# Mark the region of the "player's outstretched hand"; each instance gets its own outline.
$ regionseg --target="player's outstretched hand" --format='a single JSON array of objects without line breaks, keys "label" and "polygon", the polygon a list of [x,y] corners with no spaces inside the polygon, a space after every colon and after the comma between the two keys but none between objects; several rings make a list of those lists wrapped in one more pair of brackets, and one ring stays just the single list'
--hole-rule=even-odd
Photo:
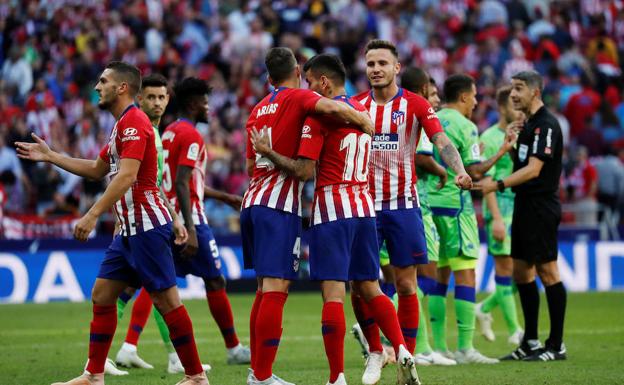
[{"label": "player's outstretched hand", "polygon": [[173,231],[175,236],[174,243],[177,245],[182,245],[187,242],[188,238],[188,233],[185,226],[179,218],[180,217],[176,217],[173,221],[172,223]]},{"label": "player's outstretched hand", "polygon": [[489,178],[485,178],[487,179],[479,182],[474,183],[471,189],[474,191],[481,191],[483,195],[484,195],[497,190],[498,186],[497,187],[497,182]]},{"label": "player's outstretched hand", "polygon": [[509,151],[514,148],[518,139],[518,133],[514,127],[508,127],[506,131],[505,138],[503,143],[503,147],[505,151]]},{"label": "player's outstretched hand", "polygon": [[198,244],[197,235],[195,230],[193,225],[193,227],[187,230],[188,234],[188,238],[185,245],[181,251],[180,254],[182,258],[188,260],[194,258],[198,251]]},{"label": "player's outstretched hand", "polygon": [[42,139],[35,134],[31,132],[31,136],[36,143],[22,142],[16,142],[17,156],[20,158],[29,160],[34,161],[49,161],[52,154],[52,151],[43,139]]},{"label": "player's outstretched hand", "polygon": [[271,146],[270,139],[266,129],[266,125],[258,132],[255,127],[252,128],[251,133],[251,141],[254,148],[255,152],[260,154],[264,156],[271,152]]},{"label": "player's outstretched hand", "polygon": [[88,211],[77,223],[74,229],[73,235],[75,239],[82,242],[86,242],[90,233],[94,230],[97,222],[97,216],[90,214]]},{"label": "player's outstretched hand", "polygon": [[240,209],[242,205],[242,201],[243,197],[238,195],[232,194],[227,194],[223,200],[223,202],[230,206],[231,207],[236,210],[240,210]]},{"label": "player's outstretched hand", "polygon": [[454,181],[456,186],[460,188],[460,189],[467,190],[471,189],[473,185],[472,179],[468,174],[464,172],[464,173],[457,174]]},{"label": "player's outstretched hand", "polygon": [[366,111],[360,111],[362,112],[358,112],[362,115],[363,124],[360,126],[362,131],[367,134],[371,136],[373,136],[375,132],[375,126],[373,122],[370,117],[369,113]]}]

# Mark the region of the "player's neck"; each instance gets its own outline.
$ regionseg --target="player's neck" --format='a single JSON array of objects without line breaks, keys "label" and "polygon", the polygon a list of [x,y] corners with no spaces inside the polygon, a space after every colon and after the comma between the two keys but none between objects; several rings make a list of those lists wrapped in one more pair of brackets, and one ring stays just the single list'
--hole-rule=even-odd
[{"label": "player's neck", "polygon": [[544,104],[542,100],[540,99],[535,99],[531,104],[529,109],[525,112],[528,118],[532,117],[540,108],[544,106]]},{"label": "player's neck", "polygon": [[344,87],[339,87],[341,88],[334,88],[328,89],[325,93],[327,98],[334,98],[338,96],[346,95],[346,91]]},{"label": "player's neck", "polygon": [[157,118],[157,119],[150,120],[151,124],[155,127],[159,127],[161,118]]},{"label": "player's neck", "polygon": [[114,104],[109,110],[115,119],[115,120],[119,120],[124,112],[125,112],[127,108],[134,104],[133,100],[122,99],[120,98],[117,103]]},{"label": "player's neck", "polygon": [[281,87],[288,88],[298,88],[300,87],[300,83],[297,78],[293,78],[291,79],[287,79],[282,82],[273,85],[276,89]]},{"label": "player's neck", "polygon": [[195,118],[190,114],[189,113],[181,112],[178,117],[179,119],[183,119],[189,121],[194,125],[196,124]]},{"label": "player's neck", "polygon": [[465,110],[466,110],[465,106],[460,103],[447,103],[446,106],[446,108],[453,109],[457,111],[463,116],[469,119],[468,115]]},{"label": "player's neck", "polygon": [[398,92],[399,88],[396,82],[392,82],[392,83],[385,87],[381,88],[373,88],[373,96],[376,104],[385,104],[393,98]]},{"label": "player's neck", "polygon": [[505,132],[507,127],[508,123],[505,119],[500,119],[498,122],[498,129],[504,132]]}]

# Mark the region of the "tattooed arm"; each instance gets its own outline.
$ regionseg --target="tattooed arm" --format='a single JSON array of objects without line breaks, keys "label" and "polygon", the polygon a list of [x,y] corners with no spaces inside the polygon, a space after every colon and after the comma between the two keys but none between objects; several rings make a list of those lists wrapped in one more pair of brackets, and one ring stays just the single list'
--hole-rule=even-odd
[{"label": "tattooed arm", "polygon": [[454,183],[459,187],[463,189],[470,189],[472,186],[472,179],[467,173],[462,162],[460,155],[455,147],[444,132],[439,132],[432,137],[431,140],[436,147],[442,159],[456,174]]}]

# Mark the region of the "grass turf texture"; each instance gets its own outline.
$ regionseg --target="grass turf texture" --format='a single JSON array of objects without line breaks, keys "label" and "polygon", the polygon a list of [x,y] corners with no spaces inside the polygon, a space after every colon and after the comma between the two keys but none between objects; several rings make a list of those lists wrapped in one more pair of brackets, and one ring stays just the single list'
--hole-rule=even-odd
[{"label": "grass turf texture", "polygon": [[[568,351],[568,361],[545,363],[503,363],[495,365],[477,365],[449,367],[418,367],[419,374],[424,384],[624,384],[624,371],[622,365],[624,354],[624,327],[621,322],[623,314],[624,293],[569,294],[565,339]],[[90,303],[53,303],[49,304],[0,305],[0,385],[34,385],[69,379],[81,373],[87,354],[88,329],[91,316]],[[292,293],[285,308],[283,337],[274,369],[277,374],[300,385],[324,385],[328,377],[328,369],[320,332],[321,299],[319,293]],[[209,312],[205,300],[185,301],[193,322],[198,345],[203,362],[212,364],[213,369],[209,376],[212,385],[240,385],[245,383],[247,366],[230,366],[225,364],[225,351],[221,336]],[[146,385],[175,384],[182,376],[166,374],[167,358],[151,316],[138,344],[140,356],[156,367],[152,370],[130,369],[130,376],[117,377],[107,376],[108,385],[137,384]],[[500,312],[494,309],[496,342],[487,344],[477,333],[474,345],[486,355],[498,357],[511,351]],[[359,347],[348,332],[345,347],[345,370],[348,383],[359,384],[363,368]],[[253,299],[252,295],[231,295],[238,333],[244,343],[248,344],[248,314]],[[109,357],[113,358],[123,341],[130,316],[129,306],[124,319],[120,322]],[[449,301],[449,341],[451,349],[455,347],[456,336],[452,301]],[[386,366],[380,384],[396,384],[396,366]],[[541,339],[545,339],[548,319],[543,293],[540,317]],[[348,331],[354,320],[349,302],[345,307]]]}]

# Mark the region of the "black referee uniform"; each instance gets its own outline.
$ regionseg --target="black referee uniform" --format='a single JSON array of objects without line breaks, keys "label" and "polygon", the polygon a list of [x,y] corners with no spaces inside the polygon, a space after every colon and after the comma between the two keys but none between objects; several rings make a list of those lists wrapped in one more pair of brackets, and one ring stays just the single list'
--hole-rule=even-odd
[{"label": "black referee uniform", "polygon": [[[514,172],[528,165],[530,156],[536,157],[544,163],[537,177],[513,188],[516,193],[511,235],[512,239],[512,258],[525,261],[529,267],[556,261],[558,254],[557,232],[561,217],[561,206],[558,194],[558,189],[562,166],[562,157],[563,147],[561,130],[557,119],[543,106],[526,121],[524,129],[520,132],[517,143],[517,150],[514,162]],[[543,349],[539,347],[538,333],[539,294],[536,281],[526,283],[517,283],[521,301],[525,323],[525,333],[520,350],[525,360],[537,360],[541,361],[565,359],[566,355],[563,339],[563,328],[567,298],[562,281],[545,287],[551,324],[550,334]]]},{"label": "black referee uniform", "polygon": [[512,225],[512,254],[513,258],[524,260],[530,265],[548,262],[556,260],[558,255],[557,236],[557,230],[561,217],[561,206],[558,194],[558,189],[562,166],[562,133],[557,120],[545,107],[541,107],[536,113],[527,120],[524,129],[520,132],[517,143],[517,152],[514,161],[514,172],[527,165],[531,156],[536,157],[545,162],[538,177],[513,188],[515,194],[514,209]]}]

